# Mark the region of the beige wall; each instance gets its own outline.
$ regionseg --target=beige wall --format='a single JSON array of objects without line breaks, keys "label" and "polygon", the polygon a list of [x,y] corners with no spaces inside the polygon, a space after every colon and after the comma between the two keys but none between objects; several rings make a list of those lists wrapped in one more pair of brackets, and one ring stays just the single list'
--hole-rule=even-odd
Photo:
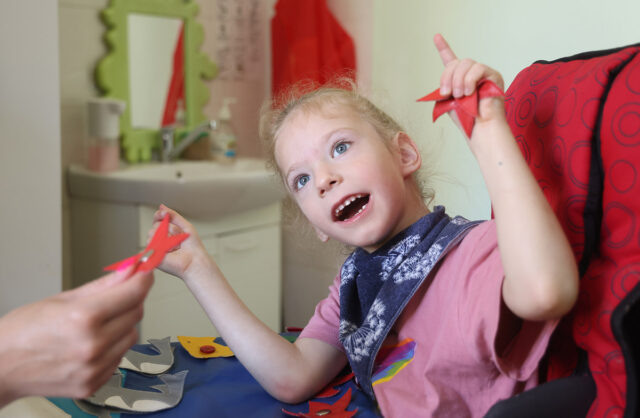
[{"label": "beige wall", "polygon": [[448,120],[438,120],[436,124],[431,123],[432,104],[416,103],[415,100],[437,87],[442,68],[439,58],[432,44],[432,36],[439,32],[445,36],[459,56],[478,59],[501,71],[507,85],[521,69],[538,59],[554,59],[585,51],[615,47],[640,42],[640,34],[637,18],[640,14],[640,2],[633,0],[615,0],[604,2],[597,0],[540,0],[536,1],[498,0],[480,2],[464,0],[404,0],[397,2],[375,0],[373,52],[373,89],[382,92],[394,114],[399,115],[422,147],[427,158],[438,174],[434,183],[436,190],[436,202],[446,205],[451,212],[473,218],[487,218],[490,213],[488,197],[475,162],[462,137]]},{"label": "beige wall", "polygon": [[0,5],[0,112],[0,229],[2,236],[0,243],[0,316],[15,307],[57,292],[62,288],[61,274],[60,181],[59,88],[58,80],[57,7],[56,2],[47,2],[16,0],[3,0]]}]

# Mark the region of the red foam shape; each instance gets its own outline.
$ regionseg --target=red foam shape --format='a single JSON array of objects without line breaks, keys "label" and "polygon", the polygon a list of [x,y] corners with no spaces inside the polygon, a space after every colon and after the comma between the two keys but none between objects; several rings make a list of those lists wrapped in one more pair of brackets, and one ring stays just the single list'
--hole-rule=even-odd
[{"label": "red foam shape", "polygon": [[357,414],[358,408],[352,411],[347,411],[346,409],[349,405],[351,401],[351,388],[349,388],[345,394],[333,404],[329,404],[321,402],[308,401],[309,411],[305,413],[297,413],[288,411],[283,408],[282,412],[290,416],[307,417],[314,417],[326,415],[330,416],[333,418],[349,418]]},{"label": "red foam shape", "polygon": [[470,138],[478,111],[478,104],[479,100],[489,97],[504,97],[504,92],[493,82],[489,80],[481,80],[473,94],[459,98],[453,98],[451,95],[446,97],[441,95],[438,89],[416,101],[436,101],[433,111],[433,122],[443,114],[451,111],[455,112],[466,135]]},{"label": "red foam shape", "polygon": [[[153,270],[160,264],[167,252],[174,248],[188,237],[189,233],[183,233],[171,236],[168,235],[169,219],[169,214],[166,214],[148,245],[143,251],[135,255],[108,266],[103,269],[106,271],[115,271],[124,269],[133,264],[137,264],[131,274],[139,271],[148,272]],[[141,258],[151,251],[151,255],[146,259]]]},{"label": "red foam shape", "polygon": [[350,380],[354,377],[354,373],[352,372],[344,376],[340,376],[335,379],[324,388],[320,392],[315,395],[316,398],[324,398],[331,397],[339,393],[339,390],[334,388],[336,386],[342,385]]}]

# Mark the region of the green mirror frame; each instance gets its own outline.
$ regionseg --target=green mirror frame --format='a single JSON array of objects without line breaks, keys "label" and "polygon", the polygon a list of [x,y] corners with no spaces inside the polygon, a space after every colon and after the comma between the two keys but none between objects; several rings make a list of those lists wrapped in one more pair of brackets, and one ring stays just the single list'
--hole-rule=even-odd
[{"label": "green mirror frame", "polygon": [[130,13],[179,18],[184,21],[184,66],[185,126],[182,130],[178,129],[176,137],[207,119],[202,110],[209,98],[209,91],[203,80],[215,78],[218,67],[203,53],[199,52],[204,39],[204,31],[201,25],[195,21],[199,6],[191,0],[111,0],[109,6],[101,12],[101,17],[108,29],[105,35],[105,41],[110,50],[108,54],[98,62],[95,74],[97,84],[106,97],[119,99],[125,101],[127,105],[120,119],[121,145],[125,158],[129,163],[146,162],[152,160],[152,150],[160,148],[160,137],[158,129],[141,129],[132,127],[130,105],[127,18]]}]

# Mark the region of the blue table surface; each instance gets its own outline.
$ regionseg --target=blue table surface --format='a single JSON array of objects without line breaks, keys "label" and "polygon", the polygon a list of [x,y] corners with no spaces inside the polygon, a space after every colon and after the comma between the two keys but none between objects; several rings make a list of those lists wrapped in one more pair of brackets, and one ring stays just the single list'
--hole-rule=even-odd
[{"label": "blue table surface", "polygon": [[[248,417],[286,417],[282,409],[293,412],[308,412],[308,401],[297,404],[285,404],[273,398],[264,390],[235,357],[203,359],[192,358],[179,343],[171,343],[174,350],[174,364],[166,373],[172,374],[184,370],[188,370],[182,400],[176,407],[159,412],[144,414],[144,416],[163,417]],[[375,403],[359,390],[353,379],[337,387],[340,393],[332,397],[312,400],[332,404],[341,397],[351,388],[352,392],[351,402],[347,410],[352,411],[358,409],[355,417],[361,418],[372,417],[380,417]],[[145,375],[130,371],[126,371],[125,387],[142,390],[154,390],[149,387],[162,383],[157,377]],[[85,413],[76,407],[72,400],[63,398],[48,398],[72,416],[81,418],[94,416]],[[147,345],[137,345],[132,349],[149,354],[157,354]],[[111,413],[111,417],[140,417],[140,414]]]}]

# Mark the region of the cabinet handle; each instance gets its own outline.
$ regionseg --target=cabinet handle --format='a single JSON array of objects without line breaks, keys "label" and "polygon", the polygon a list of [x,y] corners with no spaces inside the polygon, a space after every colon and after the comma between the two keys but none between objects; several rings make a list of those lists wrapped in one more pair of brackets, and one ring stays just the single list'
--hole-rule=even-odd
[{"label": "cabinet handle", "polygon": [[243,252],[254,248],[258,246],[256,240],[250,239],[251,240],[246,240],[233,243],[228,243],[224,245],[225,248],[231,251],[238,252]]}]

